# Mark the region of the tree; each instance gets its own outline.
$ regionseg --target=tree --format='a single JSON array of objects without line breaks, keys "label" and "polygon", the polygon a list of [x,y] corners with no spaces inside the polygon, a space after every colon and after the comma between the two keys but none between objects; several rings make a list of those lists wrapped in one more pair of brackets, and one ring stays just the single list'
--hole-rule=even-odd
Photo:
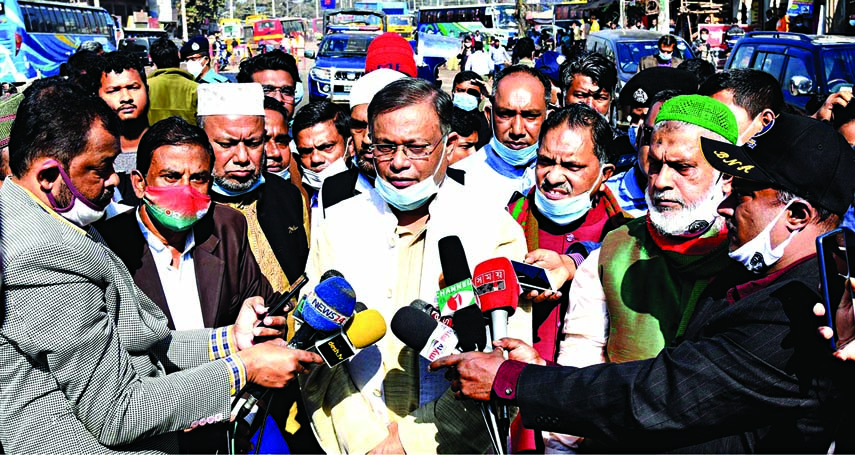
[{"label": "tree", "polygon": [[201,30],[205,28],[204,24],[206,19],[211,23],[216,24],[219,11],[224,7],[224,0],[186,0],[186,8],[188,28],[192,29]]}]

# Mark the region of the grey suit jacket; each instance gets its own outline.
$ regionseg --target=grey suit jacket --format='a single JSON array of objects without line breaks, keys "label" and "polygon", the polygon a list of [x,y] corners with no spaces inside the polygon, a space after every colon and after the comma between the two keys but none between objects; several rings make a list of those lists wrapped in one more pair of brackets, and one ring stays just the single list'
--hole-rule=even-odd
[{"label": "grey suit jacket", "polygon": [[[76,437],[87,439],[84,433],[55,433],[54,428],[75,428],[75,418],[98,444],[125,450],[157,450],[174,453],[177,449],[175,434],[170,433],[185,429],[200,418],[229,419],[231,381],[227,363],[221,360],[213,361],[209,343],[211,330],[169,332],[164,314],[138,289],[121,261],[108,249],[94,229],[83,231],[62,219],[22,187],[8,180],[0,192],[3,295],[6,301],[0,319],[0,440],[8,452],[38,452],[76,451]],[[42,439],[33,442],[33,429],[42,427]],[[64,407],[58,398],[57,390],[65,397]],[[54,426],[57,421],[64,422],[62,427]]]}]

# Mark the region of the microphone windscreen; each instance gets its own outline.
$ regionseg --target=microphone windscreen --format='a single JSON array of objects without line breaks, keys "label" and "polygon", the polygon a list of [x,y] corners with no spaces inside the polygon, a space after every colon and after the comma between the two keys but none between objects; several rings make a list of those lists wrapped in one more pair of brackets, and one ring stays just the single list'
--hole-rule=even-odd
[{"label": "microphone windscreen", "polygon": [[346,330],[346,334],[353,346],[359,349],[372,345],[384,337],[386,333],[386,322],[380,313],[374,309],[367,309],[354,315]]},{"label": "microphone windscreen", "polygon": [[471,274],[462,244],[458,236],[447,236],[440,239],[438,243],[439,256],[443,275],[445,281],[446,287],[448,287],[465,280],[471,278]]},{"label": "microphone windscreen", "polygon": [[453,326],[458,338],[458,347],[462,352],[477,351],[482,351],[486,345],[486,331],[483,314],[477,305],[471,305],[455,312],[452,317],[453,321]]},{"label": "microphone windscreen", "polygon": [[399,310],[394,315],[390,325],[393,334],[407,346],[417,351],[421,351],[430,339],[433,332],[438,327],[438,322],[428,315],[410,306],[399,308]]},{"label": "microphone windscreen", "polygon": [[357,301],[355,304],[354,310],[354,314],[362,312],[366,310],[367,306],[362,302]]},{"label": "microphone windscreen", "polygon": [[473,285],[482,311],[486,313],[498,309],[506,309],[509,315],[513,314],[516,310],[521,289],[512,264],[507,258],[500,257],[490,259],[477,265],[474,270]]},{"label": "microphone windscreen", "polygon": [[335,277],[344,278],[343,273],[342,275],[339,271],[332,269],[330,269],[323,273],[320,278],[320,281],[324,281],[332,277]]},{"label": "microphone windscreen", "polygon": [[332,277],[319,283],[315,288],[313,293],[309,295],[309,299],[303,307],[302,314],[305,323],[319,331],[328,332],[340,329],[347,321],[353,313],[356,302],[354,290],[347,281],[339,277]]}]

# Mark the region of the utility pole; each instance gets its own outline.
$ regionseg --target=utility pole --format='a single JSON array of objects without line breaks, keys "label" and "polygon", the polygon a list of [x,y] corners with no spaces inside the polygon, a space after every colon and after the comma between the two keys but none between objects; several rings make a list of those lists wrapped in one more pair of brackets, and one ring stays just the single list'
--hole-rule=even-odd
[{"label": "utility pole", "polygon": [[234,0],[229,0],[229,18],[234,18]]},{"label": "utility pole", "polygon": [[186,0],[180,0],[180,6],[182,22],[182,35],[185,42],[188,40],[188,32],[186,12]]}]

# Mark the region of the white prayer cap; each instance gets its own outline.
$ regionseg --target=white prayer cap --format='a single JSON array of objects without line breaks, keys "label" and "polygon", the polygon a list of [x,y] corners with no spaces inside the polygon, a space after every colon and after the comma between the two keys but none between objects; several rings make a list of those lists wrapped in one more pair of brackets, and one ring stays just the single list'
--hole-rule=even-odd
[{"label": "white prayer cap", "polygon": [[386,68],[381,68],[372,71],[362,76],[352,87],[350,94],[350,108],[351,110],[356,106],[370,103],[374,96],[381,90],[391,83],[397,80],[408,77],[407,75],[397,71]]},{"label": "white prayer cap", "polygon": [[264,95],[262,87],[259,83],[203,83],[198,86],[197,91],[198,97],[197,116],[228,115],[265,116],[263,105]]}]

